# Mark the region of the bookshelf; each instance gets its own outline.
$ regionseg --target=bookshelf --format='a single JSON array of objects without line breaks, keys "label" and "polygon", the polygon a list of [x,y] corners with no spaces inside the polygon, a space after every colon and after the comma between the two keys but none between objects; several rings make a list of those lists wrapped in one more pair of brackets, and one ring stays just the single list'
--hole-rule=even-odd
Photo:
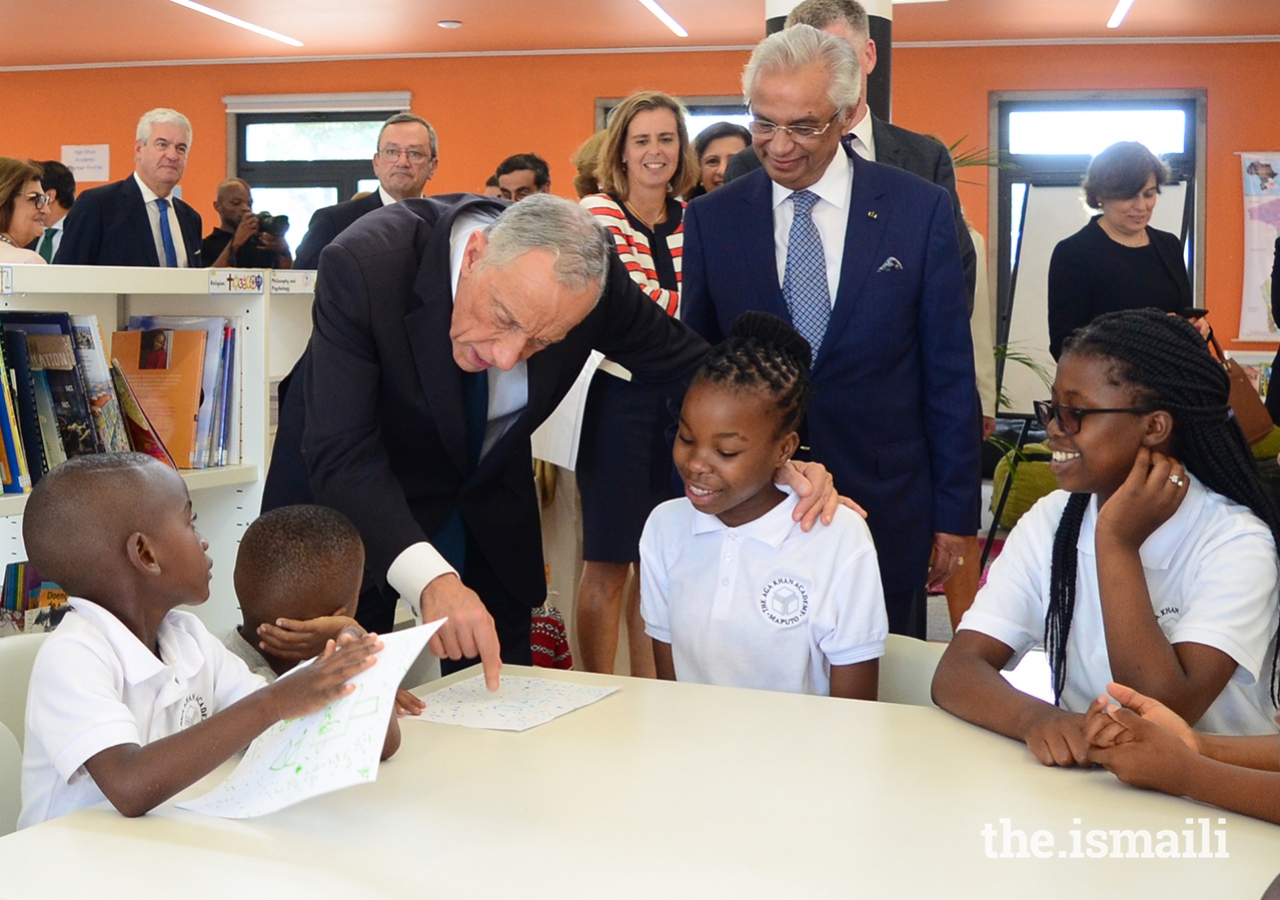
[{"label": "bookshelf", "polygon": [[[237,321],[236,354],[233,388],[240,401],[231,436],[233,465],[182,472],[214,563],[209,602],[193,610],[216,635],[235,625],[239,618],[231,577],[240,536],[258,514],[270,450],[269,385],[289,371],[308,341],[314,273],[236,270],[232,283],[213,270],[21,265],[0,266],[0,311],[68,312],[74,315],[96,315],[108,336],[135,315],[223,316]],[[0,497],[0,564],[26,559],[20,530],[26,495],[4,495]],[[229,294],[227,288],[250,291]]]}]

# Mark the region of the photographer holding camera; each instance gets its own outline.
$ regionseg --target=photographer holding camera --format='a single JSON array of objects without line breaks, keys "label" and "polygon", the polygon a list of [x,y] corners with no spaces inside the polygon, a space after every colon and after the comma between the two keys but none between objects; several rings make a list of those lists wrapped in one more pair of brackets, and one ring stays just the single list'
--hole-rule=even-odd
[{"label": "photographer holding camera", "polygon": [[283,236],[289,225],[287,216],[272,216],[268,211],[255,215],[251,210],[250,186],[240,178],[229,178],[219,185],[213,206],[220,217],[220,223],[202,242],[202,258],[210,268],[244,268],[289,269],[293,264],[292,255]]}]

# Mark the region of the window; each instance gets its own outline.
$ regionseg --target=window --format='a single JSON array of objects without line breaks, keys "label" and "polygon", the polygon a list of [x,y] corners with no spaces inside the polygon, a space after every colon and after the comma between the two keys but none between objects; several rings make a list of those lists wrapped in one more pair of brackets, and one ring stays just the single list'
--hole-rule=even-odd
[{"label": "window", "polygon": [[[727,121],[748,127],[751,117],[746,108],[741,97],[724,96],[720,97],[700,97],[678,98],[685,106],[687,111],[686,124],[690,141],[693,142],[701,131],[713,124],[723,121]],[[609,98],[596,100],[596,130],[606,127],[609,115],[625,98]]]},{"label": "window", "polygon": [[[1141,141],[1171,167],[1171,181],[1162,190],[1151,225],[1180,236],[1198,304],[1203,296],[1203,275],[1198,271],[1202,247],[1202,182],[1197,169],[1203,166],[1204,91],[1162,92],[1107,92],[1105,98],[1094,95],[995,93],[991,99],[1000,166],[994,185],[990,233],[997,250],[997,341],[1014,354],[1031,358],[1052,374],[1054,365],[1048,351],[1047,308],[1047,275],[1049,259],[1057,242],[1080,229],[1094,213],[1084,205],[1080,186],[1092,156],[1119,140]],[[1047,396],[1045,387],[1029,366],[1000,364],[997,378],[1013,412],[1030,412],[1030,401]]]}]

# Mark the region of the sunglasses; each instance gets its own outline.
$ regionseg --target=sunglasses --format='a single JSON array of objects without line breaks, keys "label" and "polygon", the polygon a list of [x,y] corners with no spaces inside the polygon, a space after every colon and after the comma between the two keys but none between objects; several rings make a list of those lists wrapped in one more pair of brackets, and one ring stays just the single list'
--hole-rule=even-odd
[{"label": "sunglasses", "polygon": [[1036,417],[1041,426],[1047,428],[1050,421],[1055,421],[1061,431],[1068,435],[1078,434],[1082,426],[1083,419],[1086,415],[1103,413],[1146,414],[1154,410],[1147,408],[1082,408],[1070,407],[1054,404],[1050,401],[1033,401],[1033,406]]}]

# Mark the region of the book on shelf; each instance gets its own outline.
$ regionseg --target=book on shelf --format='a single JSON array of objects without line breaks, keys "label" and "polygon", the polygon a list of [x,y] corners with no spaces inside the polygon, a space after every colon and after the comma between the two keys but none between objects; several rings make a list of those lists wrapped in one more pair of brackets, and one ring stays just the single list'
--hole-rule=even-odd
[{"label": "book on shelf", "polygon": [[76,360],[82,372],[93,422],[102,449],[107,452],[123,452],[131,449],[121,410],[113,384],[105,346],[105,338],[96,315],[71,316]]},{"label": "book on shelf", "polygon": [[67,594],[58,585],[43,578],[35,567],[24,561],[5,565],[2,598],[0,602],[0,636],[18,632],[30,633],[53,630],[70,608],[67,604]]},{"label": "book on shelf", "polygon": [[32,481],[23,446],[17,416],[14,394],[10,389],[9,369],[5,360],[2,341],[0,341],[0,407],[0,447],[4,457],[3,492],[18,494],[30,492]]},{"label": "book on shelf", "polygon": [[29,361],[29,355],[25,334],[21,332],[3,333],[6,371],[16,406],[19,429],[24,454],[33,486],[50,467],[44,448],[37,407],[35,388]]},{"label": "book on shelf", "polygon": [[116,331],[112,339],[112,354],[114,363],[127,380],[139,404],[170,455],[180,468],[197,468],[201,457],[198,436],[207,335],[203,330],[158,328],[145,331]]},{"label": "book on shelf", "polygon": [[111,369],[113,383],[120,406],[131,446],[134,451],[149,454],[176,469],[177,465],[140,404],[117,360],[113,359]]}]

